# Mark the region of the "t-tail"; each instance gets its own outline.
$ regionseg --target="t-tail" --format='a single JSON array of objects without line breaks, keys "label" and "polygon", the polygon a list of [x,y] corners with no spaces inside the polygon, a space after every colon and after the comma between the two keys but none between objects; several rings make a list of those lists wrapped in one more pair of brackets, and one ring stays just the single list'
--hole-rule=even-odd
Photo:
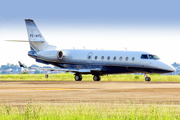
[{"label": "t-tail", "polygon": [[30,46],[31,51],[38,52],[38,51],[49,50],[55,50],[56,48],[56,46],[50,45],[46,42],[46,41],[37,27],[33,20],[29,19],[25,19],[25,21],[27,29],[28,36],[29,40]]}]

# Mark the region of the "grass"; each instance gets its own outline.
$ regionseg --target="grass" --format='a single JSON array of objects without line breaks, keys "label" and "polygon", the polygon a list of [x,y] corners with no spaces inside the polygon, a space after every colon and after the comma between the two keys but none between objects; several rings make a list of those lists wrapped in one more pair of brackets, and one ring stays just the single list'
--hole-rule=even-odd
[{"label": "grass", "polygon": [[[15,81],[30,81],[34,80],[43,81],[74,81],[74,75],[71,73],[63,73],[59,74],[49,74],[49,78],[45,78],[45,75],[43,74],[12,74],[0,75],[0,80]],[[115,75],[101,76],[101,81],[145,81],[144,79],[144,75],[140,75],[124,74],[118,74],[120,75]],[[151,80],[152,81],[167,81],[171,82],[180,81],[180,76],[178,75],[175,76],[171,75],[160,75],[152,74],[151,76],[150,74]],[[81,81],[93,81],[93,76],[91,75],[83,75],[83,80]]]},{"label": "grass", "polygon": [[131,104],[132,103],[127,104],[123,104],[123,103],[119,104],[113,103],[110,105],[108,105],[104,103],[95,103],[87,104],[89,103],[84,104],[80,103],[72,104],[74,103],[63,104],[59,106],[53,106],[48,104],[46,105],[31,105],[31,102],[27,102],[29,103],[25,106],[16,107],[14,106],[7,106],[1,105],[0,108],[0,120],[32,120],[64,120],[118,120],[150,120],[173,120],[180,119],[180,108],[177,106],[172,105],[172,106],[153,104],[155,105],[145,104],[147,105]]}]

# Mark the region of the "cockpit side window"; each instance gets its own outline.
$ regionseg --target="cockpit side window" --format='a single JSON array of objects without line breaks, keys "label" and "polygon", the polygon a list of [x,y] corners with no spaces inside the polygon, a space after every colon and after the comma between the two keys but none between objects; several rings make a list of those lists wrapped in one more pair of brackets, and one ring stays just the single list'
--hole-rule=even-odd
[{"label": "cockpit side window", "polygon": [[146,54],[142,54],[141,57],[141,59],[148,59],[148,55]]},{"label": "cockpit side window", "polygon": [[158,56],[154,55],[149,55],[150,60],[151,59],[154,59],[159,60],[160,58]]}]

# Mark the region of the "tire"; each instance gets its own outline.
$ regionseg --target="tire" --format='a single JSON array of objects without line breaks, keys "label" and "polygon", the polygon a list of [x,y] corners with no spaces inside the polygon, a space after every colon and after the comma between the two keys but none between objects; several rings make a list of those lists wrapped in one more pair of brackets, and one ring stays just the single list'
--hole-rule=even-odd
[{"label": "tire", "polygon": [[49,78],[49,74],[45,74],[45,78]]},{"label": "tire", "polygon": [[100,79],[101,79],[99,75],[94,75],[93,80],[96,81],[100,81]]},{"label": "tire", "polygon": [[151,78],[149,77],[145,77],[145,81],[151,81]]},{"label": "tire", "polygon": [[81,81],[82,80],[82,76],[80,75],[75,75],[74,79],[76,80],[74,81]]}]

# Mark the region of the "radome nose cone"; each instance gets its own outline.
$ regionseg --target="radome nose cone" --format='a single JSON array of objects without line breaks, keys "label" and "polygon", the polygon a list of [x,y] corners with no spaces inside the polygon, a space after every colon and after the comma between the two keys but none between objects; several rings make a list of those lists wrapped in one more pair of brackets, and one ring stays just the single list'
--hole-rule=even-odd
[{"label": "radome nose cone", "polygon": [[162,70],[162,73],[168,73],[176,71],[176,70],[171,64],[163,62],[164,61],[156,61],[155,67],[160,67],[158,68]]},{"label": "radome nose cone", "polygon": [[170,66],[170,71],[174,72],[175,71],[177,70],[172,66]]},{"label": "radome nose cone", "polygon": [[168,65],[167,69],[168,67],[168,71],[173,72],[177,70],[171,65]]}]

